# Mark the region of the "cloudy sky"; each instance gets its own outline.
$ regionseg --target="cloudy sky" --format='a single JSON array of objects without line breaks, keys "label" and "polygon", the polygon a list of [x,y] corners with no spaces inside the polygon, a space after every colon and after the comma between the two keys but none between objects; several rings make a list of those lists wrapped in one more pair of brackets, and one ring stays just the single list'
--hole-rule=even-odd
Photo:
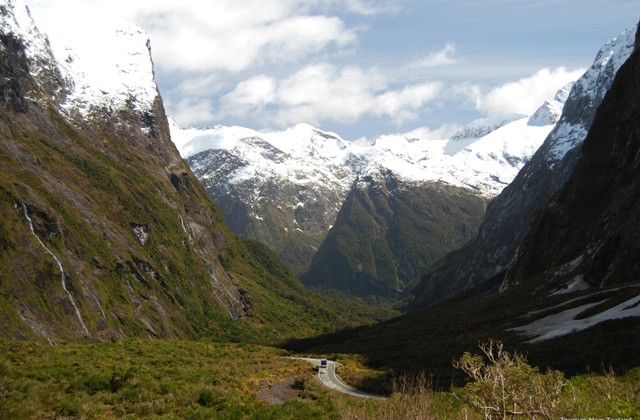
[{"label": "cloudy sky", "polygon": [[635,25],[640,17],[640,0],[526,0],[244,0],[27,0],[37,24],[49,32],[60,25],[70,26],[79,21],[122,20],[133,22],[147,31],[150,36],[157,79],[168,112],[183,126],[241,125],[257,129],[281,129],[303,121],[350,139],[411,132],[426,137],[444,137],[459,124],[464,124],[476,118],[508,112],[531,113],[565,83],[576,78],[590,65],[599,47],[631,25]]}]

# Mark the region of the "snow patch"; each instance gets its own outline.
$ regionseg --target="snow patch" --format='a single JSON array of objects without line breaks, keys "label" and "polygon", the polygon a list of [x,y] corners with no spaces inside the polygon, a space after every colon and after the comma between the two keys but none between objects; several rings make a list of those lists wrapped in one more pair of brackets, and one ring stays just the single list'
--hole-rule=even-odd
[{"label": "snow patch", "polygon": [[524,326],[514,328],[510,329],[534,337],[527,342],[532,343],[546,340],[581,331],[596,325],[604,321],[624,318],[629,317],[636,317],[640,316],[640,295],[639,295],[597,314],[581,319],[574,319],[581,313],[590,308],[605,303],[607,299],[597,302],[583,305],[544,317]]},{"label": "snow patch", "polygon": [[553,295],[558,295],[565,294],[573,292],[586,290],[592,287],[584,280],[584,275],[580,274],[573,278],[572,281],[563,287],[550,294]]}]

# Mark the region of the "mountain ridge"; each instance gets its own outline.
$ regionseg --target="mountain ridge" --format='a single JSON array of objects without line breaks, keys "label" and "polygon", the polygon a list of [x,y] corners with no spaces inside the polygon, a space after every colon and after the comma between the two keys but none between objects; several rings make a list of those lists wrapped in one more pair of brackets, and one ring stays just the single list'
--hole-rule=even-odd
[{"label": "mountain ridge", "polygon": [[554,128],[531,159],[514,179],[489,205],[477,236],[470,240],[468,244],[446,256],[424,277],[412,293],[415,299],[409,306],[415,308],[431,304],[490,279],[504,274],[537,208],[562,188],[571,173],[580,154],[580,148],[597,108],[612,82],[618,68],[631,53],[633,48],[635,33],[633,28],[629,28],[601,48],[596,55],[593,63],[583,76],[574,83],[566,100],[562,114]]},{"label": "mountain ridge", "polygon": [[247,128],[218,126],[207,129],[183,129],[170,120],[172,138],[194,172],[220,207],[233,230],[242,236],[260,241],[270,246],[301,276],[307,272],[315,254],[334,225],[340,209],[358,181],[388,171],[403,185],[452,185],[452,190],[466,188],[479,196],[492,197],[508,184],[551,129],[555,121],[548,119],[548,124],[535,126],[527,124],[529,117],[512,114],[476,121],[450,139],[438,140],[414,139],[401,136],[382,136],[369,145],[356,144],[342,139],[335,133],[325,132],[304,123],[286,130],[277,132],[258,132]]},{"label": "mountain ridge", "polygon": [[[106,74],[84,74],[78,81],[70,67],[92,57],[76,55],[69,62],[56,58],[45,35],[38,31],[23,0],[3,0],[0,6],[0,69],[6,77],[0,78],[0,234],[0,336],[56,343],[86,340],[105,340],[133,337],[194,339],[205,335],[216,339],[273,342],[290,335],[308,335],[350,323],[369,322],[370,310],[353,306],[355,313],[337,312],[336,303],[308,291],[271,251],[236,237],[225,223],[220,212],[178,153],[170,137],[163,103],[155,82],[148,41],[143,32],[130,27],[97,35],[95,48],[115,37],[115,41],[106,48],[119,48],[124,35],[128,48],[125,54],[115,54]],[[136,69],[136,73],[110,79],[113,68]],[[114,90],[87,82],[105,75]],[[146,88],[138,95],[137,82]]]}]

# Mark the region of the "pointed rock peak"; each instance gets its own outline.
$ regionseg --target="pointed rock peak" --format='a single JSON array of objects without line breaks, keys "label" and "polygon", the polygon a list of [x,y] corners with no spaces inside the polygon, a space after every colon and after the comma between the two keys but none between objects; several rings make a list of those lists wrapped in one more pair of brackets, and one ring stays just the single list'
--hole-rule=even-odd
[{"label": "pointed rock peak", "polygon": [[572,86],[573,86],[574,82],[570,82],[557,91],[553,100],[545,102],[529,119],[528,124],[530,126],[541,126],[554,125],[559,120],[563,110],[564,104],[568,97]]},{"label": "pointed rock peak", "polygon": [[[25,73],[35,81],[39,95],[30,95],[31,97],[40,96],[48,99],[52,97],[60,99],[66,89],[56,61],[50,47],[49,41],[46,35],[39,30],[35,23],[27,6],[23,0],[0,0],[0,35],[9,38],[4,41],[5,45],[12,44],[6,54],[16,54],[23,57],[25,69]],[[10,60],[19,66],[15,57]]]},{"label": "pointed rock peak", "polygon": [[573,81],[566,84],[556,92],[556,94],[554,98],[554,101],[564,104],[566,101],[573,86],[575,82],[576,81]]}]

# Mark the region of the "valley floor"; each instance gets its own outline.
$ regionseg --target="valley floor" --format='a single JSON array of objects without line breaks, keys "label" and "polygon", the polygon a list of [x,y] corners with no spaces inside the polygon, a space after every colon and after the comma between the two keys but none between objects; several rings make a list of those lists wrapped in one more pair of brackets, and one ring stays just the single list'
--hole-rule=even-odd
[{"label": "valley floor", "polygon": [[[308,362],[287,359],[283,350],[249,344],[225,344],[200,341],[128,340],[97,344],[72,344],[53,346],[0,339],[0,418],[137,418],[159,416],[170,418],[280,419],[319,418],[400,419],[483,418],[482,413],[473,407],[469,398],[479,384],[475,383],[445,392],[432,391],[431,384],[425,374],[411,379],[404,377],[391,379],[393,391],[389,399],[360,399],[323,388]],[[584,375],[565,381],[551,414],[555,417],[617,417],[638,418],[640,414],[640,369],[633,369],[621,378],[610,372],[603,375]],[[381,372],[367,372],[355,355],[330,355],[341,359],[344,370],[340,374],[349,381],[362,381],[367,374],[377,375]]]}]

